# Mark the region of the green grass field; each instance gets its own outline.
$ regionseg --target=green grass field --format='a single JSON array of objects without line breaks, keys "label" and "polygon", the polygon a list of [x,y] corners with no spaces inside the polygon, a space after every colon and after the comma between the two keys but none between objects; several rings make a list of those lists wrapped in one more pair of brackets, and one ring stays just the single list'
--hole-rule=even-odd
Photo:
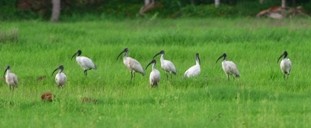
[{"label": "green grass field", "polygon": [[[1,76],[0,97],[0,127],[110,127],[219,127],[266,127],[311,127],[311,88],[310,53],[311,27],[309,19],[290,19],[280,20],[258,19],[205,19],[155,20],[93,21],[59,23],[55,24],[38,21],[0,22],[0,32],[17,31],[18,41],[0,41],[0,67],[4,70],[7,65],[11,66],[13,72],[17,74],[20,82],[19,86],[14,92],[10,91],[3,78]],[[155,54],[164,48],[166,52],[165,58],[174,62],[177,69],[177,75],[167,79],[158,62],[157,66],[162,76],[159,88],[150,88],[148,80],[151,67],[147,70],[145,77],[137,74],[134,81],[130,81],[130,73],[123,64],[121,59],[117,60],[117,56],[125,47],[129,48],[130,56],[137,59],[145,67]],[[228,58],[236,63],[242,76],[238,79],[228,81],[221,67],[221,62],[216,63],[216,59],[224,52],[228,53]],[[78,49],[82,49],[82,54],[93,59],[99,69],[89,71],[86,78],[82,70],[71,57]],[[293,63],[293,68],[289,79],[284,80],[277,59],[285,50],[289,51],[289,57]],[[196,51],[201,55],[201,73],[198,77],[190,79],[183,78],[183,72],[195,63],[194,59]],[[64,65],[68,80],[66,85],[62,90],[56,87],[52,73],[60,64]],[[56,97],[54,102],[42,102],[40,98],[41,94],[47,91],[54,93]],[[84,103],[80,100],[85,97],[97,100],[97,102]]]}]

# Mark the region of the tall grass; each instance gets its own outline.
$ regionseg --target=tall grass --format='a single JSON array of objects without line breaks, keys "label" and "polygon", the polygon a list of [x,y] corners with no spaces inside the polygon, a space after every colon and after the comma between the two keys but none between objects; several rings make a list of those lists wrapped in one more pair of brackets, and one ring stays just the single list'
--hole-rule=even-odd
[{"label": "tall grass", "polygon": [[[18,75],[20,83],[18,89],[11,93],[3,80],[0,89],[0,115],[1,119],[0,126],[8,127],[310,127],[311,114],[310,103],[310,62],[309,58],[311,31],[308,19],[290,19],[278,21],[266,19],[202,19],[160,20],[148,20],[101,21],[81,22],[68,22],[54,24],[36,21],[8,22],[1,22],[0,30],[6,31],[16,27],[19,31],[18,43],[1,43],[0,68],[10,64],[13,72]],[[177,68],[177,75],[167,79],[159,64],[156,64],[161,73],[161,81],[158,88],[150,88],[148,82],[149,68],[146,76],[136,75],[134,81],[130,81],[130,73],[124,66],[121,59],[117,60],[117,56],[125,47],[129,48],[130,56],[136,58],[144,67],[152,59],[153,55],[163,49],[167,52],[165,58],[172,60]],[[236,63],[241,73],[241,78],[228,81],[221,68],[221,64],[215,61],[224,51],[228,54],[228,58]],[[99,69],[89,71],[86,78],[82,70],[71,57],[78,49],[82,49],[82,54],[93,59]],[[293,62],[293,69],[289,79],[284,80],[276,59],[285,50],[289,51],[289,56]],[[64,89],[58,89],[54,83],[54,76],[51,75],[53,70],[60,64],[64,65],[69,80]],[[193,64],[196,51],[200,53],[202,73],[197,77],[192,79],[183,79],[183,72]],[[40,95],[48,90],[57,95],[53,103],[40,102]],[[85,97],[94,99],[98,102],[84,103],[80,100]]]}]

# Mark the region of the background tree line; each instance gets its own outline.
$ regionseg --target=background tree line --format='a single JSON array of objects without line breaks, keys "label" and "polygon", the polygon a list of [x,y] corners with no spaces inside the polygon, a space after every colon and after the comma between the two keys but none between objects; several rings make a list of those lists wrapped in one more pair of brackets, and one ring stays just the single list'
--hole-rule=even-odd
[{"label": "background tree line", "polygon": [[[281,0],[55,0],[60,2],[61,19],[98,18],[134,18],[142,16],[155,16],[166,18],[191,17],[237,17],[254,16],[261,10],[274,6],[281,6]],[[52,13],[52,0],[0,0],[0,19],[4,20],[37,19],[49,20]],[[285,0],[288,7],[302,6],[307,13],[311,8],[311,0]],[[219,7],[215,7],[215,2],[219,1]],[[147,6],[148,2],[153,2],[152,6]]]}]

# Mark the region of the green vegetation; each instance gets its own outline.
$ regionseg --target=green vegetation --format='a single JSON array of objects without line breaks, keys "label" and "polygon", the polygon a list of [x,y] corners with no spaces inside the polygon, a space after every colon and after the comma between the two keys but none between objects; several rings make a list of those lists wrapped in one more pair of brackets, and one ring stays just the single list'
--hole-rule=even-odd
[{"label": "green vegetation", "polygon": [[[7,127],[310,127],[311,125],[310,67],[311,60],[309,60],[311,31],[309,20],[299,19],[274,20],[262,19],[212,19],[150,20],[143,19],[119,21],[108,20],[102,21],[50,23],[35,21],[10,22],[0,22],[0,34],[13,32],[18,36],[13,40],[9,39],[0,41],[0,66],[4,70],[7,65],[11,65],[12,71],[17,74],[20,82],[18,89],[11,93],[2,77],[0,89],[0,127]],[[126,47],[130,48],[130,56],[138,59],[144,67],[152,59],[153,55],[162,49],[166,50],[166,58],[175,62],[178,74],[171,79],[166,79],[164,72],[160,69],[162,77],[159,88],[150,88],[148,81],[150,68],[146,72],[146,76],[137,75],[134,81],[130,82],[130,74],[120,59],[116,60],[117,55]],[[228,59],[236,62],[241,74],[241,78],[227,81],[226,77],[221,68],[221,64],[214,61],[224,52],[228,53]],[[86,78],[82,70],[71,57],[78,49],[82,49],[82,54],[91,58],[97,65],[98,69],[89,71]],[[289,79],[284,80],[277,59],[284,50],[288,51],[293,64],[293,69]],[[198,77],[191,79],[186,79],[182,77],[185,70],[194,64],[195,52],[200,52],[202,73]],[[52,73],[60,64],[64,65],[68,80],[67,84],[62,90],[56,87]],[[40,98],[41,94],[49,90],[57,96],[54,102],[42,102]],[[81,99],[85,97],[96,100],[97,102],[82,103]],[[161,68],[158,62],[157,67]]]},{"label": "green vegetation", "polygon": [[[273,6],[281,6],[281,0],[265,0],[261,3],[257,0],[221,0],[221,4],[219,8],[215,8],[214,4],[214,0],[156,0],[156,7],[146,12],[146,16],[149,17],[155,16],[162,18],[171,18],[194,17],[204,18],[211,17],[255,17],[258,12]],[[67,21],[96,20],[101,19],[105,20],[110,19],[131,19],[139,17],[139,9],[144,5],[144,0],[126,0],[128,1],[120,0],[62,0],[61,5],[61,12],[60,21]],[[28,19],[45,20],[43,21],[50,20],[52,7],[51,0],[0,0],[0,20],[16,21]],[[293,7],[302,6],[306,14],[310,13],[311,7],[311,0],[286,0],[286,6]]]}]

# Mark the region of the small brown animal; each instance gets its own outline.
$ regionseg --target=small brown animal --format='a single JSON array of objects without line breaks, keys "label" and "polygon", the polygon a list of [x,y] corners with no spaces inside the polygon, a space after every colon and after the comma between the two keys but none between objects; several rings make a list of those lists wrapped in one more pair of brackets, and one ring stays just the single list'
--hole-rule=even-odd
[{"label": "small brown animal", "polygon": [[54,95],[50,92],[46,92],[41,95],[41,100],[44,101],[52,102],[54,98]]},{"label": "small brown animal", "polygon": [[309,15],[305,13],[303,8],[302,6],[292,7],[273,6],[269,8],[261,11],[256,15],[256,17],[260,17],[265,16],[275,19],[281,19],[285,17],[292,16],[296,16],[298,15],[305,16],[309,17]]}]

